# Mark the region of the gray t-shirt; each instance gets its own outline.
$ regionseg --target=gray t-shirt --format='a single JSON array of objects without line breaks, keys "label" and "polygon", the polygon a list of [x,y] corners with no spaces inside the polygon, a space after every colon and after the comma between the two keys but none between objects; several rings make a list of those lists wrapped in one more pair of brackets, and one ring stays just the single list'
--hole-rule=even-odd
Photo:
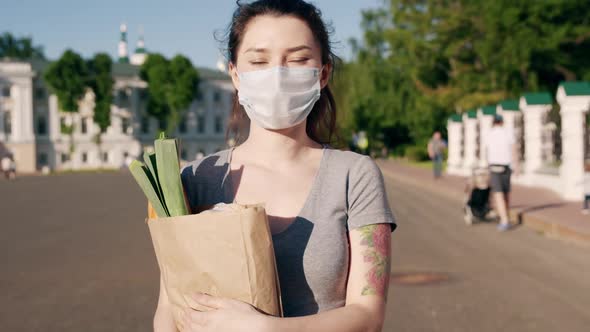
[{"label": "gray t-shirt", "polygon": [[429,142],[429,143],[431,146],[433,153],[437,156],[438,156],[442,155],[443,151],[446,146],[445,142],[441,139],[436,139],[432,138]]},{"label": "gray t-shirt", "polygon": [[[284,314],[288,317],[311,315],[322,311],[344,306],[345,302],[349,263],[349,255],[348,230],[371,224],[386,223],[391,224],[393,230],[396,225],[388,203],[381,171],[371,158],[356,153],[325,148],[319,169],[309,194],[299,215],[287,229],[273,236],[273,241],[281,290]],[[232,150],[224,150],[188,165],[181,172],[182,181],[193,213],[205,207],[223,202],[230,203],[234,201],[229,164]]]}]

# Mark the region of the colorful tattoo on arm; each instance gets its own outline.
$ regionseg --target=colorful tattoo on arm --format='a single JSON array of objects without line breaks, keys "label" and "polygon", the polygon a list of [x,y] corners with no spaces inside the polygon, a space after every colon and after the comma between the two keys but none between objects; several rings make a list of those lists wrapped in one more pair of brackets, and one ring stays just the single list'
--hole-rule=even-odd
[{"label": "colorful tattoo on arm", "polygon": [[385,224],[378,224],[365,226],[359,229],[361,233],[361,246],[363,247],[362,254],[364,262],[370,264],[370,268],[366,275],[366,280],[367,284],[363,287],[362,295],[381,295],[386,297],[389,283],[390,269],[390,248],[391,230],[389,225]]}]

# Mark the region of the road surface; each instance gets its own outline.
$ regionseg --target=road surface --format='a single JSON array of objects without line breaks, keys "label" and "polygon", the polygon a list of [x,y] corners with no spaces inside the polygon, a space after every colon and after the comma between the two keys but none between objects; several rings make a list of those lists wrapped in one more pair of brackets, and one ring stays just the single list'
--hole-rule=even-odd
[{"label": "road surface", "polygon": [[[127,173],[79,174],[21,178],[14,182],[0,181],[0,260],[2,268],[0,275],[0,331],[149,331],[157,299],[158,270],[145,221],[144,197]],[[590,250],[547,238],[523,228],[504,234],[498,234],[492,225],[466,226],[462,224],[460,209],[453,200],[426,192],[387,178],[389,197],[400,225],[393,236],[393,269],[385,331],[588,331],[590,317]]]}]

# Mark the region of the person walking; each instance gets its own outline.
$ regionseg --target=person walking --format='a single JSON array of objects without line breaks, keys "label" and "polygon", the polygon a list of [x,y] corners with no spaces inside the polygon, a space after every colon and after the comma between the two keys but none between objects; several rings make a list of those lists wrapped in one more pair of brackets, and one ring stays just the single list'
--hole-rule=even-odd
[{"label": "person walking", "polygon": [[493,121],[492,127],[484,138],[484,147],[490,174],[490,184],[495,208],[500,218],[500,222],[497,228],[500,231],[506,231],[510,229],[509,215],[511,184],[511,177],[513,170],[517,175],[519,172],[519,160],[513,131],[505,127],[502,115],[495,115]]},{"label": "person walking", "polygon": [[13,156],[10,160],[10,176],[9,176],[11,180],[16,180],[17,168],[16,162]]},{"label": "person walking", "polygon": [[442,138],[440,131],[436,131],[433,135],[428,144],[428,154],[433,163],[433,171],[435,179],[439,179],[442,175],[443,154],[446,147],[446,143]]},{"label": "person walking", "polygon": [[369,149],[368,151],[369,145],[369,140],[365,131],[361,131],[358,135],[357,144],[358,149],[361,154],[363,154],[368,155],[369,153]]},{"label": "person walking", "polygon": [[1,160],[1,165],[0,165],[6,179],[9,180],[14,179],[16,176],[16,165],[14,161],[12,156],[7,154]]},{"label": "person walking", "polygon": [[581,211],[582,214],[586,215],[590,214],[590,172],[589,174],[590,169],[590,165],[589,165],[585,163],[584,168],[585,171],[583,180],[578,184],[582,185],[582,186],[584,194],[583,201],[583,207]]},{"label": "person walking", "polygon": [[[284,317],[271,317],[260,312],[247,303],[231,299],[203,294],[185,294],[197,308],[208,308],[203,311],[187,309],[179,323],[183,332],[200,331],[246,332],[255,331],[292,331],[325,332],[381,331],[384,322],[390,272],[391,233],[396,227],[387,197],[382,173],[372,158],[353,152],[330,148],[336,125],[336,105],[329,83],[335,61],[327,28],[318,9],[309,2],[301,0],[260,0],[238,3],[229,28],[227,49],[230,75],[236,91],[227,134],[235,139],[235,146],[190,163],[180,173],[191,211],[220,203],[265,204],[276,259]],[[159,298],[154,320],[154,332],[176,331],[172,313],[176,308],[169,301],[166,288],[161,281]]]}]

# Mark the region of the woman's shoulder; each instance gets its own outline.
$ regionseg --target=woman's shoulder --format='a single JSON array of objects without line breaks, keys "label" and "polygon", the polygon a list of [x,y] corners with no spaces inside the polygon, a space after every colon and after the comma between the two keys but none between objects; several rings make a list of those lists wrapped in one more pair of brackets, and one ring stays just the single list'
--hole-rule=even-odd
[{"label": "woman's shoulder", "polygon": [[329,149],[330,155],[330,160],[332,165],[338,165],[343,168],[350,172],[360,171],[377,167],[375,161],[369,156],[358,153],[351,151],[342,150],[336,149]]},{"label": "woman's shoulder", "polygon": [[230,149],[226,149],[206,156],[188,163],[181,170],[181,176],[183,180],[196,179],[207,179],[209,180],[214,179],[219,176],[223,177],[227,168]]},{"label": "woman's shoulder", "polygon": [[331,149],[329,165],[330,171],[327,176],[332,178],[335,181],[341,181],[341,179],[346,178],[347,184],[351,187],[358,185],[359,187],[363,187],[367,185],[373,187],[378,187],[383,181],[383,175],[380,168],[373,158],[366,155],[350,151]]}]

